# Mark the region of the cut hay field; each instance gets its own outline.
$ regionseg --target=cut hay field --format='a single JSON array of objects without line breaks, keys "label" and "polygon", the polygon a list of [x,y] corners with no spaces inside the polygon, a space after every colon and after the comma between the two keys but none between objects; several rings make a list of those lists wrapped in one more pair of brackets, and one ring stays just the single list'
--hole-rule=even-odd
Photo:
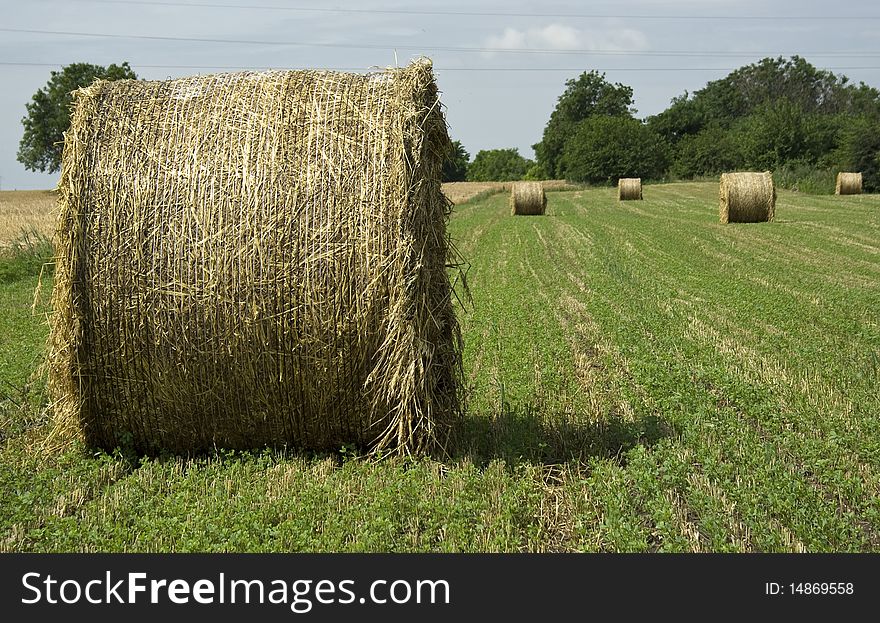
[{"label": "cut hay field", "polygon": [[51,238],[57,213],[55,191],[0,191],[0,248],[8,247],[13,241],[19,238],[24,234],[36,232]]},{"label": "cut hay field", "polygon": [[473,308],[461,313],[469,405],[449,458],[367,461],[345,453],[318,456],[268,450],[191,458],[140,458],[123,451],[94,454],[76,447],[59,454],[39,450],[46,435],[43,381],[33,375],[43,353],[47,291],[31,314],[39,264],[6,252],[0,272],[0,551],[880,551],[880,196],[809,196],[780,191],[773,223],[719,225],[717,182],[644,186],[644,201],[618,203],[614,188],[549,193],[546,217],[511,217],[506,194],[496,194],[457,206],[449,228],[468,262]]},{"label": "cut hay field", "polygon": [[[509,191],[513,182],[449,182],[442,185],[442,191],[451,201],[457,205],[485,198],[493,194]],[[575,190],[579,187],[562,180],[545,180],[540,182],[546,192],[554,191]]]}]

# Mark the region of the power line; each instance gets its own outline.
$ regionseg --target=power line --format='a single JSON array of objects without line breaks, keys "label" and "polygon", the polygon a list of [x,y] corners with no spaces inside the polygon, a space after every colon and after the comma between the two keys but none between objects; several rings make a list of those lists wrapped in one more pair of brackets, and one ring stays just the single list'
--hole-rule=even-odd
[{"label": "power line", "polygon": [[[227,66],[219,65],[156,64],[150,64],[128,63],[135,68],[168,69],[204,69],[237,70],[302,70],[307,69],[320,71],[324,70],[331,71],[373,71],[381,68],[347,67],[323,67],[319,68],[268,66],[251,66],[231,65]],[[70,63],[26,62],[14,62],[0,61],[0,66],[39,67],[62,67]]]},{"label": "power line", "polygon": [[[763,53],[755,51],[685,51],[665,50],[557,49],[529,48],[525,49],[425,45],[355,44],[291,41],[251,40],[210,38],[181,37],[161,35],[144,35],[32,29],[0,28],[2,32],[29,34],[145,40],[230,44],[311,47],[352,49],[374,49],[386,51],[394,49],[420,52],[431,51],[497,53],[570,55],[635,56],[658,56],[706,58],[704,57],[731,58],[766,56],[776,56],[780,53]],[[852,58],[880,58],[880,52],[815,52],[813,53],[799,53],[799,56]]]},{"label": "power line", "polygon": [[[130,63],[131,67],[146,69],[194,69],[239,71],[258,70],[298,70],[337,71],[374,71],[385,69],[377,66],[368,68],[362,67],[301,67],[256,65],[252,66],[228,65],[146,64]],[[438,67],[434,66],[434,71],[439,72],[566,72],[583,72],[585,67]],[[672,72],[687,71],[735,71],[736,67],[622,67],[594,68],[589,69],[606,72],[627,71],[637,72],[668,71]],[[16,62],[0,61],[0,66],[35,67],[62,67],[68,63],[28,62]],[[837,71],[848,70],[880,70],[880,66],[833,66],[820,69]]]},{"label": "power line", "polygon": [[626,19],[655,20],[796,20],[844,21],[879,20],[880,16],[855,14],[813,15],[694,15],[563,13],[500,12],[397,9],[368,9],[317,7],[292,7],[272,5],[246,5],[226,3],[190,3],[136,0],[83,0],[89,2],[110,5],[123,5],[160,6],[179,8],[213,8],[323,13],[376,14],[391,14],[425,16],[509,17],[526,18]]}]

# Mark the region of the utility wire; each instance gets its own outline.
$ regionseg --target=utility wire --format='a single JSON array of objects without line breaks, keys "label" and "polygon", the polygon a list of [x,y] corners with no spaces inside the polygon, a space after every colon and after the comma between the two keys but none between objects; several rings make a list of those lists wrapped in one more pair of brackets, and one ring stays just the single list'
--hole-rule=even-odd
[{"label": "utility wire", "polygon": [[[301,67],[254,65],[249,66],[235,65],[229,65],[143,64],[133,62],[129,64],[135,68],[152,69],[193,69],[230,70],[234,71],[245,70],[294,70],[301,69],[335,71],[374,71],[384,69],[377,66],[369,67]],[[444,67],[434,66],[434,72],[579,72],[586,71],[584,67]],[[669,71],[673,72],[686,71],[735,71],[736,67],[624,67],[594,68],[589,69],[607,72],[627,71],[638,72]],[[28,62],[18,62],[0,61],[0,66],[35,67],[62,67],[68,63]],[[833,67],[821,67],[821,69],[837,71],[848,70],[880,70],[880,66],[835,66]]]},{"label": "utility wire", "polygon": [[225,3],[191,3],[136,0],[82,0],[88,2],[109,5],[127,5],[158,6],[180,8],[212,8],[323,13],[378,14],[487,17],[550,18],[614,19],[667,20],[779,20],[856,21],[880,19],[880,15],[867,15],[852,13],[817,15],[675,15],[651,14],[558,13],[469,11],[397,9],[367,9],[324,7],[295,7],[271,5],[248,5]]},{"label": "utility wire", "polygon": [[[535,48],[521,49],[424,45],[356,44],[291,41],[251,40],[184,37],[160,35],[145,35],[28,29],[0,27],[0,32],[47,35],[167,41],[175,41],[205,43],[284,46],[354,49],[361,49],[464,52],[529,54],[627,56],[658,56],[704,58],[710,57],[727,58],[776,56],[780,53],[763,53],[755,51],[685,51],[585,49],[549,49]],[[829,52],[799,53],[798,56],[857,58],[880,58],[880,52]]]}]

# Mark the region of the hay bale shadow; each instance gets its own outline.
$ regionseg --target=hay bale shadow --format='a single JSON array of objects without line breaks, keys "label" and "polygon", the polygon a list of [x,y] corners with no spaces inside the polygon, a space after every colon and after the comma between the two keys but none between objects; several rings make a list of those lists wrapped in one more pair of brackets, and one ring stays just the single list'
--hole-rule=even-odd
[{"label": "hay bale shadow", "polygon": [[453,431],[448,449],[452,459],[468,458],[476,464],[483,465],[500,458],[510,465],[523,463],[558,464],[574,461],[585,462],[593,458],[610,458],[623,463],[627,452],[638,445],[652,446],[662,439],[676,434],[675,427],[664,419],[654,415],[630,421],[615,413],[610,413],[599,422],[579,422],[569,413],[538,413],[530,404],[520,408],[505,408],[493,418],[467,414]]}]

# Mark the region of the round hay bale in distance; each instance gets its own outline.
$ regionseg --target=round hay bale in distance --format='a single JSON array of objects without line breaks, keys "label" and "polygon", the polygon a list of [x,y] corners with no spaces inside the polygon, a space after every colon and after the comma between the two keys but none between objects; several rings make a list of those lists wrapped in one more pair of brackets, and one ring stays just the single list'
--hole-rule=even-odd
[{"label": "round hay bale in distance", "polygon": [[773,220],[775,213],[776,192],[774,183],[770,172],[739,172],[722,174],[720,180],[720,208],[719,215],[721,223],[738,222],[767,222]]},{"label": "round hay bale in distance", "polygon": [[378,451],[419,452],[441,443],[460,410],[461,344],[446,267],[452,253],[446,230],[451,205],[440,192],[442,163],[449,141],[430,62],[424,59],[404,68],[364,75],[322,71],[243,72],[163,81],[99,81],[75,93],[75,104],[63,151],[49,378],[58,434],[75,432],[91,446],[109,448],[125,443],[142,452],[197,452],[217,448],[291,447],[335,450],[347,444]]},{"label": "round hay bale in distance", "polygon": [[862,172],[839,172],[836,179],[835,195],[850,195],[862,193]]},{"label": "round hay bale in distance", "polygon": [[510,201],[511,211],[513,215],[545,215],[547,199],[541,182],[514,182],[511,187]]},{"label": "round hay bale in distance", "polygon": [[618,201],[633,200],[643,200],[641,180],[640,178],[620,178],[618,182]]}]

